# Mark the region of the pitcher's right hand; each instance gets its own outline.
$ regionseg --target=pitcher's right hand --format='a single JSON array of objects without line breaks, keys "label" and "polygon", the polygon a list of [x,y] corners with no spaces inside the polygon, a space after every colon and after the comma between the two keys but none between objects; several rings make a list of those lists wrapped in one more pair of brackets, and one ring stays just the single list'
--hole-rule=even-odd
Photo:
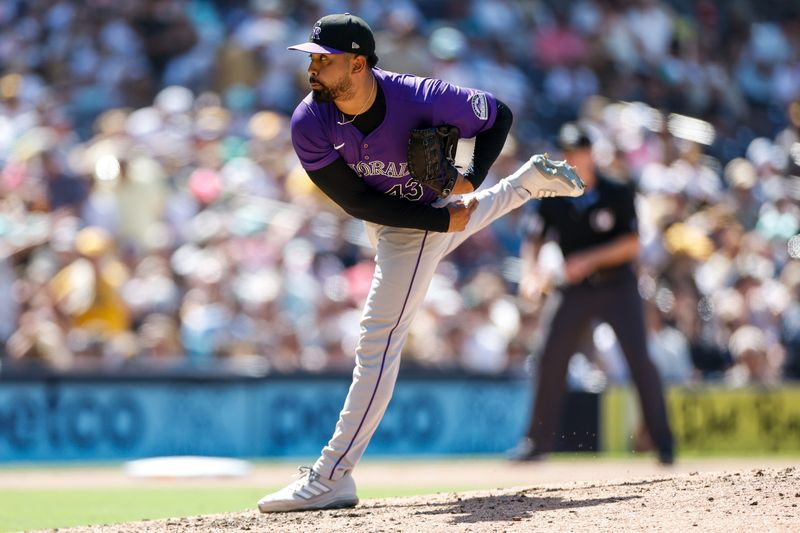
[{"label": "pitcher's right hand", "polygon": [[478,207],[478,201],[474,196],[465,201],[459,201],[455,203],[448,204],[446,207],[450,214],[450,221],[448,229],[448,232],[456,232],[463,231],[466,227],[470,219],[472,214]]}]

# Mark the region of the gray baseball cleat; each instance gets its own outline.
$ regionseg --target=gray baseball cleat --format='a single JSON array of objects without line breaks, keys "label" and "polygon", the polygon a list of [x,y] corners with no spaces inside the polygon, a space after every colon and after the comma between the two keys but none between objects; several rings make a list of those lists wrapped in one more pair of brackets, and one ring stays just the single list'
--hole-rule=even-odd
[{"label": "gray baseball cleat", "polygon": [[334,481],[322,479],[318,473],[308,466],[300,466],[299,471],[299,478],[279,491],[265,496],[258,502],[258,508],[262,513],[296,511],[347,508],[356,506],[359,500],[356,493],[356,486],[349,471],[341,479]]},{"label": "gray baseball cleat", "polygon": [[559,196],[577,197],[582,195],[585,189],[585,185],[572,166],[565,161],[550,161],[548,153],[534,155],[513,174],[507,178],[514,186],[523,188],[534,198],[547,198]]}]

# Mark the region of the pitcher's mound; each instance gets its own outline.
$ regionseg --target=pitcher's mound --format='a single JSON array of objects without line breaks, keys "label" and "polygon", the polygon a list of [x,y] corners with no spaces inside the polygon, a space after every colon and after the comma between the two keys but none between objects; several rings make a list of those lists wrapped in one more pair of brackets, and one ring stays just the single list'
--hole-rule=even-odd
[{"label": "pitcher's mound", "polygon": [[540,531],[595,531],[625,530],[714,531],[727,533],[746,530],[800,532],[800,469],[770,469],[704,474],[692,473],[598,483],[576,483],[523,487],[491,491],[448,493],[415,497],[367,500],[354,509],[261,515],[256,511],[121,524],[112,526],[61,530],[75,532],[240,532],[251,531],[309,532],[314,531],[432,532],[497,531],[515,532]]}]

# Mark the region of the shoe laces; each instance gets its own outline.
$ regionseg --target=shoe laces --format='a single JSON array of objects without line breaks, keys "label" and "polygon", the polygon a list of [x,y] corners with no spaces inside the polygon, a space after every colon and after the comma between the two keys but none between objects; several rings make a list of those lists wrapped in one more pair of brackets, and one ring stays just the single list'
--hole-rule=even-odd
[{"label": "shoe laces", "polygon": [[550,173],[554,175],[561,174],[563,173],[562,168],[565,168],[573,172],[576,172],[576,168],[565,160],[551,160],[548,153],[544,153],[544,159],[542,162],[542,166]]},{"label": "shoe laces", "polygon": [[299,489],[304,486],[316,480],[320,477],[318,472],[314,471],[312,467],[308,466],[298,466],[298,472],[294,475],[299,478],[293,482],[292,487],[295,489]]},{"label": "shoe laces", "polygon": [[555,176],[558,172],[557,166],[554,163],[549,157],[549,153],[545,152],[540,160],[541,164],[543,170]]}]

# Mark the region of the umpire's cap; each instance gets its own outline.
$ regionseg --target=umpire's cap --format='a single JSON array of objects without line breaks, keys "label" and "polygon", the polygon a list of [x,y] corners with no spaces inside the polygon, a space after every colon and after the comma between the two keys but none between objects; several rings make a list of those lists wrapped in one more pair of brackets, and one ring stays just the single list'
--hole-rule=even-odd
[{"label": "umpire's cap", "polygon": [[559,147],[563,150],[573,150],[592,146],[592,140],[585,128],[574,122],[570,122],[564,124],[560,129],[558,136]]},{"label": "umpire's cap", "polygon": [[312,30],[308,42],[290,46],[288,50],[296,50],[309,53],[328,54],[354,53],[372,58],[377,62],[377,57],[375,53],[375,40],[371,29],[367,23],[359,17],[349,13],[328,15],[318,20]]}]

